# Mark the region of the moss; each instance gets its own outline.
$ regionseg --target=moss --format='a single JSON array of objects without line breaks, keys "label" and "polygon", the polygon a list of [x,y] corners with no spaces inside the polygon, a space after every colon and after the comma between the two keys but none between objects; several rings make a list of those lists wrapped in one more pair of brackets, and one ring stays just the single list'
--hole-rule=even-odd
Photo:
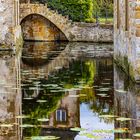
[{"label": "moss", "polygon": [[19,37],[19,38],[16,39],[15,48],[13,48],[17,51],[14,53],[18,54],[16,53],[20,52],[21,48],[22,50],[23,44],[23,40],[22,33]]},{"label": "moss", "polygon": [[131,64],[129,63],[128,58],[129,57],[125,56],[117,55],[116,57],[115,55],[114,61],[117,67],[119,67],[119,69],[121,69],[133,82],[137,82],[135,80],[135,75],[134,77],[135,73],[134,75],[134,70]]},{"label": "moss", "polygon": [[10,46],[6,44],[0,44],[0,51],[8,50],[12,50]]}]

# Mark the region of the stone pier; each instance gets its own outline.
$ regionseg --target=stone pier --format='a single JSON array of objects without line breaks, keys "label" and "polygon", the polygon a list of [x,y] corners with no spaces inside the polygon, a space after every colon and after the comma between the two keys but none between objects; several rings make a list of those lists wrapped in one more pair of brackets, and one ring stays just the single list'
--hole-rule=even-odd
[{"label": "stone pier", "polygon": [[115,61],[117,64],[119,66],[131,77],[134,81],[139,82],[140,80],[140,1],[138,0],[131,0],[133,1],[125,0],[115,0],[114,3],[114,45]]},{"label": "stone pier", "polygon": [[21,28],[19,22],[19,0],[0,0],[0,28],[1,26],[0,35],[0,49],[13,49],[14,46],[17,45],[21,44],[22,40],[21,33]]}]

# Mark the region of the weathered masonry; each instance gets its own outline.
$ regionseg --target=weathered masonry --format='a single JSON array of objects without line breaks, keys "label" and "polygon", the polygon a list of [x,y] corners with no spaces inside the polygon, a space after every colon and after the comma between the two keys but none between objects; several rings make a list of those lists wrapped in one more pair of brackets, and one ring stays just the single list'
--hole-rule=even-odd
[{"label": "weathered masonry", "polygon": [[3,48],[6,44],[6,46],[13,46],[15,44],[20,44],[21,38],[21,30],[19,22],[19,0],[0,0],[0,45],[1,43],[0,47],[2,46]]},{"label": "weathered masonry", "polygon": [[124,71],[130,75],[132,79],[133,79],[138,82],[139,80],[140,82],[140,1],[138,0],[131,0],[133,1],[127,0],[115,0],[114,3],[114,46],[115,46],[114,51],[115,55],[115,59],[118,65],[122,67]]},{"label": "weathered masonry", "polygon": [[102,26],[98,27],[94,24],[90,23],[74,23],[68,19],[69,18],[63,16],[56,11],[50,10],[47,6],[47,4],[32,4],[28,2],[21,2],[20,7],[20,20],[22,28],[23,34],[23,38],[26,40],[33,40],[46,41],[59,40],[78,41],[82,41],[101,42],[113,42],[113,27],[108,25],[109,26]]},{"label": "weathered masonry", "polygon": [[12,49],[16,46],[18,47],[22,42],[22,37],[24,40],[41,41],[54,41],[58,40],[71,41],[80,41],[101,42],[113,42],[113,27],[109,25],[105,26],[96,26],[95,24],[89,23],[74,23],[67,18],[58,13],[48,8],[47,5],[41,4],[32,4],[31,5],[30,0],[0,0],[0,28],[1,26],[0,35],[0,49],[4,48],[5,49],[9,48]]}]

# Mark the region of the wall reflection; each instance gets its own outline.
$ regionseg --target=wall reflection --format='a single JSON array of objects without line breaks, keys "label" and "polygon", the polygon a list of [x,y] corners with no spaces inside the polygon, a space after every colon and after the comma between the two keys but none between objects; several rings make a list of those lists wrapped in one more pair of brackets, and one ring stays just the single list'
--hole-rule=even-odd
[{"label": "wall reflection", "polygon": [[21,97],[20,78],[20,57],[18,56],[13,56],[13,54],[9,52],[4,52],[0,53],[0,65],[1,69],[0,74],[0,140],[22,140],[22,132],[20,127],[21,121],[21,120],[17,117],[21,115],[21,104],[22,102]]},{"label": "wall reflection", "polygon": [[139,122],[140,116],[140,96],[139,94],[140,86],[133,83],[132,82],[128,76],[127,76],[121,71],[117,68],[115,66],[114,73],[114,90],[115,88],[114,95],[114,99],[115,115],[119,117],[119,119],[116,119],[115,124],[115,126],[116,130],[120,129],[121,131],[115,133],[115,138],[121,138],[126,139],[130,138],[131,139],[135,139],[134,134],[139,133],[140,131],[140,120]]},{"label": "wall reflection", "polygon": [[[18,55],[0,53],[0,67],[2,68],[0,72],[0,140],[25,140],[30,139],[34,136],[38,137],[39,136],[49,136],[60,137],[59,140],[71,140],[75,139],[82,140],[80,139],[86,140],[90,137],[95,137],[98,128],[101,131],[103,126],[105,130],[109,129],[113,129],[114,120],[105,118],[101,119],[100,115],[108,114],[113,115],[114,110],[113,91],[113,62],[110,49],[110,45],[108,46],[86,43],[72,43],[36,42],[25,42],[22,52],[22,56]],[[102,136],[102,140],[106,140],[108,139],[113,140],[113,134]],[[80,129],[85,129],[85,135],[80,135]],[[119,103],[119,107],[124,105]],[[79,130],[72,130],[72,128],[76,129],[78,128]],[[118,99],[116,95],[114,99]],[[138,122],[134,122],[136,125]]]},{"label": "wall reflection", "polygon": [[[112,114],[113,110],[113,61],[110,52],[104,54],[104,59],[100,58],[101,53],[97,50],[102,47],[100,45],[90,44],[88,49],[86,43],[74,43],[70,44],[56,43],[26,43],[23,49],[21,68],[22,76],[23,110],[22,109],[23,114],[30,116],[30,119],[26,119],[22,122],[25,124],[31,124],[37,127],[33,128],[28,128],[24,129],[23,133],[24,137],[43,136],[53,135],[63,140],[73,140],[79,133],[79,131],[72,131],[71,128],[80,128],[85,125],[83,122],[80,122],[83,118],[85,114],[81,117],[80,111],[83,104],[88,107],[86,111],[89,113],[92,112],[98,114],[97,116],[104,114]],[[103,123],[107,124],[107,127],[113,128],[112,124],[114,120],[103,120],[95,123]],[[45,118],[46,120],[39,122],[38,119]],[[90,121],[90,116],[87,116],[87,122]],[[102,51],[107,51],[104,47]],[[91,129],[95,129],[93,126]],[[93,51],[94,55],[91,53]],[[107,48],[110,50],[110,47]]]}]

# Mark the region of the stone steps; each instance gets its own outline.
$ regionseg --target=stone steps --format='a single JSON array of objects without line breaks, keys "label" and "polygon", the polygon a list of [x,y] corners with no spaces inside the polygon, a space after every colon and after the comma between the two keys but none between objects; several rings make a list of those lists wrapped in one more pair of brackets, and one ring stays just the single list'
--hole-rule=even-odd
[{"label": "stone steps", "polygon": [[65,30],[66,30],[71,26],[72,22],[73,21],[71,21],[66,17],[62,16],[64,15],[58,14],[58,12],[57,11],[49,10],[51,11],[49,12],[54,14],[53,18],[54,18],[55,21],[56,19],[55,23],[59,24],[59,26]]},{"label": "stone steps", "polygon": [[[41,13],[43,15],[47,15],[44,17],[48,17],[48,21],[49,20],[57,26],[63,31],[65,31],[72,26],[72,21],[68,19],[68,17],[58,13],[58,11],[53,10],[47,7],[49,6],[46,4],[29,4],[31,3],[27,4],[27,3],[25,4],[20,4],[20,10],[23,11],[21,10],[25,11],[25,7],[27,12],[28,10],[28,13]],[[24,15],[21,15],[21,17],[24,17]]]}]

